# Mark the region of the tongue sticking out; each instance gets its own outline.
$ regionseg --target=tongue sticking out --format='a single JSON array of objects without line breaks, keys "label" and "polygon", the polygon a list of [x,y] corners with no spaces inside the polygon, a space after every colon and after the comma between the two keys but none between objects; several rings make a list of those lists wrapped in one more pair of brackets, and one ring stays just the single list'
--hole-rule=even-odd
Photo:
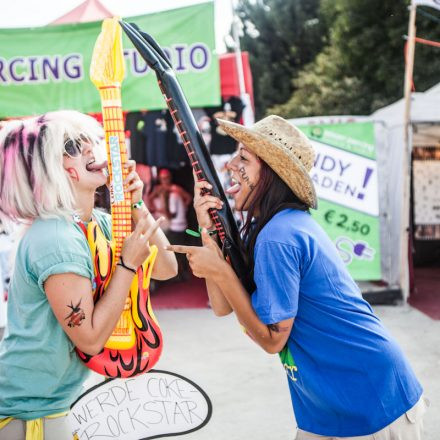
[{"label": "tongue sticking out", "polygon": [[234,194],[235,194],[240,191],[241,185],[238,183],[235,184],[226,190],[226,193],[231,195]]},{"label": "tongue sticking out", "polygon": [[107,167],[108,164],[106,160],[104,160],[104,161],[100,163],[96,162],[86,165],[86,167],[87,171],[91,171],[91,172],[95,171],[99,171]]}]

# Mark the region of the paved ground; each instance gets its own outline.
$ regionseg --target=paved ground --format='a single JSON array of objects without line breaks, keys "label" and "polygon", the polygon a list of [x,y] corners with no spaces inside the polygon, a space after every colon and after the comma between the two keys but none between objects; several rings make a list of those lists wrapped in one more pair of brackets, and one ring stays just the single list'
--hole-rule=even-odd
[{"label": "paved ground", "polygon": [[[201,440],[293,440],[295,425],[291,410],[285,375],[276,356],[266,354],[256,346],[243,334],[234,317],[216,318],[210,310],[198,309],[161,310],[157,312],[165,338],[164,353],[156,368],[178,373],[194,381],[206,391],[213,403],[213,415],[209,423],[200,430],[185,436],[167,437],[179,439]],[[426,432],[425,440],[440,440],[440,321],[434,321],[409,306],[381,306],[374,309],[399,342],[409,358],[431,401],[431,406],[425,418]]]},{"label": "paved ground", "polygon": [[[268,355],[256,346],[243,334],[234,317],[217,318],[208,310],[161,310],[157,312],[166,340],[163,357],[158,364],[158,368],[179,373],[193,380],[207,392],[213,402],[213,415],[211,420],[203,429],[182,437],[171,437],[192,440],[280,440],[293,439],[295,428],[285,376],[277,356]],[[425,389],[425,393],[431,401],[431,406],[425,418],[426,430],[425,440],[440,440],[440,321],[434,321],[410,306],[381,306],[374,309],[402,346]]]}]

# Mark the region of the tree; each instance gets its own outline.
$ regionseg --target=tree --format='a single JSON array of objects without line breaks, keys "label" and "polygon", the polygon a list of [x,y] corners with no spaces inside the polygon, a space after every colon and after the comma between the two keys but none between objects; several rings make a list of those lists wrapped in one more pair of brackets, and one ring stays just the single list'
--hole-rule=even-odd
[{"label": "tree", "polygon": [[[287,117],[344,114],[367,114],[402,97],[403,91],[404,63],[404,36],[407,32],[408,14],[405,1],[401,0],[321,0],[321,15],[330,29],[329,44],[293,81],[293,94],[283,105],[275,106],[269,110]],[[419,90],[423,90],[439,81],[440,75],[439,51],[435,59],[434,48],[417,46],[414,80]],[[419,15],[417,22],[417,34],[427,39],[440,39],[440,26],[435,26],[425,17]]]},{"label": "tree", "polygon": [[292,79],[297,77],[300,70],[314,59],[315,55],[320,52],[325,42],[326,31],[323,27],[318,16],[319,6],[319,0],[239,0],[236,12],[242,23],[244,34],[241,40],[241,49],[249,52],[254,84],[254,92],[257,118],[261,117],[268,107],[285,102],[295,88]]},{"label": "tree", "polygon": [[267,113],[273,113],[287,118],[317,115],[326,115],[349,114],[353,102],[360,107],[368,106],[368,94],[365,86],[354,76],[341,76],[341,68],[333,46],[328,46],[323,52],[319,54],[314,62],[310,64],[300,73],[298,78],[293,81],[295,90],[290,99],[286,103],[269,108]]}]

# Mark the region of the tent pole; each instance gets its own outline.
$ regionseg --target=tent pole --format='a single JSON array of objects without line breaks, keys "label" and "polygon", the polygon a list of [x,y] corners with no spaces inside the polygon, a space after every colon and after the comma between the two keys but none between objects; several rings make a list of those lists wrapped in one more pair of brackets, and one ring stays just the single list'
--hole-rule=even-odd
[{"label": "tent pole", "polygon": [[403,166],[403,195],[402,206],[401,229],[401,242],[400,259],[401,263],[400,272],[400,286],[402,290],[403,298],[406,301],[409,295],[409,242],[409,224],[410,220],[409,216],[410,208],[410,184],[411,164],[410,159],[412,148],[412,142],[410,117],[411,95],[412,82],[414,65],[416,24],[416,6],[412,0],[410,7],[410,11],[408,29],[408,41],[405,67],[404,96],[405,105],[404,110],[404,143]]},{"label": "tent pole", "polygon": [[[407,54],[405,66],[404,92],[405,106],[405,111],[404,118],[405,126],[408,126],[410,119],[410,103],[412,83],[413,72],[414,64],[415,46],[416,38],[415,36],[416,32],[416,10],[417,6],[413,3],[409,6],[410,12],[408,30],[408,37]],[[405,130],[405,135],[406,137],[409,131]]]}]

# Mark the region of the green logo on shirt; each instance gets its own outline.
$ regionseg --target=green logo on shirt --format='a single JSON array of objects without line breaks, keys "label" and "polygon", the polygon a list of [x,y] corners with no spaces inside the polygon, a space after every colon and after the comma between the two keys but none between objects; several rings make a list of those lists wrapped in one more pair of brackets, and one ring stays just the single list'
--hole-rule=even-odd
[{"label": "green logo on shirt", "polygon": [[298,368],[297,368],[292,355],[287,345],[286,345],[283,350],[279,353],[280,358],[287,375],[292,381],[296,381],[297,380],[294,375],[296,371],[297,373]]}]

